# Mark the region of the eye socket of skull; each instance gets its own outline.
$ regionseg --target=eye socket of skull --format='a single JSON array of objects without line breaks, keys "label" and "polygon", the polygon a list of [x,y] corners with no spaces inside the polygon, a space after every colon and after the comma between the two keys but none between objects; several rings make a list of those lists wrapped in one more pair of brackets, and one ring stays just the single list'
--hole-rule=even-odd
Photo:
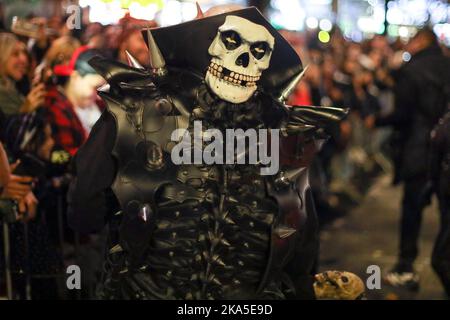
[{"label": "eye socket of skull", "polygon": [[230,31],[225,31],[221,32],[221,39],[225,46],[227,50],[234,50],[240,46],[242,42],[241,38],[238,33],[232,30],[228,30]]},{"label": "eye socket of skull", "polygon": [[258,60],[262,59],[268,52],[269,50],[269,45],[268,43],[263,41],[264,42],[259,42],[255,43],[250,46],[250,50],[253,56]]}]

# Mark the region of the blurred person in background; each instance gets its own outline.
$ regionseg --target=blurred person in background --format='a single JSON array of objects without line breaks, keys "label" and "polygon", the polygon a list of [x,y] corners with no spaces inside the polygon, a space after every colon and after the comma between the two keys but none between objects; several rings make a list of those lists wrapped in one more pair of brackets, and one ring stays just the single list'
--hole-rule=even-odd
[{"label": "blurred person in background", "polygon": [[[28,39],[27,47],[29,48],[29,51],[35,60],[38,65],[42,60],[51,43],[53,39],[47,32],[47,19],[42,17],[34,17],[28,21],[38,26],[38,30],[36,36],[36,37]],[[55,37],[56,35],[56,29],[55,31]]]},{"label": "blurred person in background", "polygon": [[106,49],[110,56],[115,59],[118,59],[119,50],[119,46],[121,43],[121,36],[123,32],[122,30],[122,26],[118,25],[109,25],[105,27],[106,45]]},{"label": "blurred person in background", "polygon": [[429,202],[429,196],[425,197],[426,191],[428,171],[427,159],[430,151],[430,133],[447,108],[448,97],[445,93],[450,83],[450,60],[444,56],[439,46],[435,35],[431,29],[423,28],[410,41],[407,49],[412,56],[411,60],[395,72],[395,110],[390,114],[383,117],[373,117],[365,123],[372,122],[379,126],[388,125],[394,127],[395,142],[398,152],[394,160],[395,172],[394,183],[404,182],[404,189],[400,229],[400,248],[398,261],[390,273],[386,274],[386,280],[389,284],[415,290],[419,289],[419,278],[413,267],[414,262],[418,254],[418,240],[420,229],[423,209]]},{"label": "blurred person in background", "polygon": [[2,118],[8,117],[15,114],[22,113],[32,112],[43,103],[45,94],[45,87],[43,83],[36,84],[26,96],[22,95],[18,90],[16,86],[19,81],[28,73],[29,62],[24,43],[20,42],[16,36],[10,33],[0,33],[0,110],[2,114]]},{"label": "blurred person in background", "polygon": [[96,89],[104,83],[103,77],[97,75],[94,70],[88,63],[89,59],[98,54],[98,50],[92,49],[85,46],[77,49],[74,53],[69,64],[56,66],[54,69],[55,74],[62,79],[60,83],[50,89],[45,99],[45,106],[48,110],[48,120],[52,127],[53,135],[57,145],[61,147],[72,156],[76,153],[78,149],[85,141],[92,127],[99,117],[101,113],[99,108],[96,104]]},{"label": "blurred person in background", "polygon": [[125,50],[129,52],[142,66],[148,66],[150,60],[147,46],[142,36],[140,28],[130,27],[123,31],[118,40],[119,45],[118,50],[118,59],[126,64],[128,60],[126,55]]},{"label": "blurred person in background", "polygon": [[374,81],[372,72],[375,70],[375,66],[367,56],[361,56],[359,59],[353,74],[352,81],[353,90],[352,91],[349,102],[353,111],[358,112],[359,116],[363,119],[371,115],[379,112],[380,108],[376,94],[374,91]]},{"label": "blurred person in background", "polygon": [[[42,108],[32,115],[17,115],[10,118],[5,129],[5,139],[9,155],[12,159],[21,161],[17,167],[18,175],[25,175],[21,179],[33,178],[33,192],[36,196],[34,208],[19,209],[23,218],[16,222],[9,223],[11,254],[11,269],[13,277],[14,299],[28,299],[28,291],[31,291],[31,299],[55,299],[59,297],[57,285],[58,274],[62,272],[62,259],[55,244],[50,241],[48,226],[48,219],[43,210],[44,203],[42,201],[49,189],[51,182],[46,176],[46,170],[51,160],[51,155],[54,149],[54,141],[51,135],[51,128],[45,119]],[[4,250],[2,245],[0,250]]]},{"label": "blurred person in background", "polygon": [[0,145],[0,188],[3,189],[6,184],[7,184],[9,180],[10,170],[8,159],[8,158],[1,142]]},{"label": "blurred person in background", "polygon": [[2,32],[6,30],[5,25],[5,13],[3,3],[0,2],[0,32]]},{"label": "blurred person in background", "polygon": [[47,86],[55,84],[54,81],[54,77],[53,68],[58,65],[68,65],[75,50],[81,46],[80,42],[75,38],[68,36],[63,36],[53,41],[50,47],[46,53],[42,61],[36,68],[34,74],[34,81],[41,82],[45,83]]},{"label": "blurred person in background", "polygon": [[[105,82],[90,66],[88,62],[93,56],[100,55],[100,51],[86,46],[77,48],[70,59],[69,63],[57,65],[53,68],[56,84],[50,87],[45,102],[45,107],[47,111],[47,119],[52,128],[52,133],[57,149],[62,149],[68,153],[68,158],[72,157],[85,142],[94,124],[100,116],[101,112],[96,102],[97,96],[97,88]],[[51,218],[51,226],[52,238],[58,240],[64,251],[64,258],[67,264],[78,264],[83,271],[82,290],[78,293],[84,298],[92,298],[98,271],[97,267],[101,265],[100,256],[97,245],[99,235],[80,235],[71,231],[67,226],[66,217],[66,203],[67,185],[71,178],[68,165],[60,165],[53,168],[51,173],[52,179],[61,182],[57,185],[52,185],[52,192],[48,192],[45,202],[45,210]],[[67,163],[67,159],[60,151],[58,155]],[[55,224],[54,221],[62,221],[60,225]]]},{"label": "blurred person in background", "polygon": [[103,31],[103,27],[100,23],[96,22],[94,23],[90,23],[84,26],[83,33],[81,39],[81,40],[84,45],[88,45],[92,38],[99,34]]},{"label": "blurred person in background", "polygon": [[[34,215],[36,203],[37,202],[32,191],[32,186],[33,178],[28,176],[18,176],[13,173],[20,162],[20,160],[10,166],[8,156],[4,148],[2,143],[0,143],[0,201],[7,200],[18,201],[18,218],[22,217],[25,212],[29,212],[32,217]],[[4,202],[1,207],[4,208],[4,205],[10,205]],[[2,216],[0,213],[0,219]]]},{"label": "blurred person in background", "polygon": [[432,140],[429,165],[430,169],[430,177],[432,184],[433,190],[437,197],[439,202],[440,218],[440,230],[435,242],[433,250],[431,264],[438,276],[445,290],[448,299],[450,299],[450,104],[447,112],[432,132]]}]

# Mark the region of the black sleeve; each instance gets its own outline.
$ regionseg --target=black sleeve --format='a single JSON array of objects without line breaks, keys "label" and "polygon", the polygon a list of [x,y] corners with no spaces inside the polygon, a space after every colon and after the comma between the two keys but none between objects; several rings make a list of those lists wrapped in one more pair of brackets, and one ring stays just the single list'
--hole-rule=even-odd
[{"label": "black sleeve", "polygon": [[79,232],[86,233],[101,231],[108,219],[109,215],[118,210],[118,202],[111,190],[111,186],[114,180],[116,172],[116,161],[112,154],[116,136],[116,126],[114,117],[108,111],[104,111],[102,115],[93,128],[89,137],[85,144],[81,147],[73,159],[74,175],[74,179],[71,184],[68,195],[68,222],[70,227]]}]

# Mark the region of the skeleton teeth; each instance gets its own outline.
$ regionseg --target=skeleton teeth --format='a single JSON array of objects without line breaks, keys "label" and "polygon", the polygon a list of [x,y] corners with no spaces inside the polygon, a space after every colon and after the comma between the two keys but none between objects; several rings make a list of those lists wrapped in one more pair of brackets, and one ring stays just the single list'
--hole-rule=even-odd
[{"label": "skeleton teeth", "polygon": [[[254,80],[256,80],[256,77],[252,77],[242,74],[236,72],[230,71],[228,76],[224,76],[222,72],[225,68],[219,65],[212,62],[211,61],[211,65],[208,68],[208,72],[212,75],[231,84],[236,86],[240,85],[242,86],[251,87],[255,86],[255,84]],[[245,84],[242,83],[245,82]]]}]

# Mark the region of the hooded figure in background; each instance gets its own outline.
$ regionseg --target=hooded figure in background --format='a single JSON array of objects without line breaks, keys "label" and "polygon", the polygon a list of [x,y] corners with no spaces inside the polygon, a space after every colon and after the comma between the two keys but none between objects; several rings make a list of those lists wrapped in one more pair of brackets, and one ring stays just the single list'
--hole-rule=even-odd
[{"label": "hooded figure in background", "polygon": [[[90,63],[109,83],[99,91],[108,108],[94,127],[90,137],[75,158],[76,175],[69,197],[69,224],[81,232],[96,232],[108,223],[110,235],[100,296],[109,299],[258,299],[315,298],[313,268],[318,252],[317,221],[308,180],[308,164],[326,137],[325,129],[345,116],[346,110],[337,108],[287,106],[283,103],[303,75],[303,67],[295,51],[254,7],[203,18],[169,27],[143,31],[151,56],[150,69],[145,69],[129,54],[129,65],[94,57]],[[242,149],[236,148],[233,140],[233,162],[193,159],[195,163],[174,161],[174,155],[178,151],[184,155],[211,147],[210,142],[215,141],[215,160],[227,152],[219,147],[227,129],[262,130],[266,133]],[[255,145],[259,148],[272,148],[272,155],[284,153],[277,172],[270,172],[267,162],[250,163],[252,149]],[[295,138],[295,148],[285,150],[285,139]],[[194,138],[194,144],[181,145],[186,136]],[[199,120],[204,130],[199,137],[195,130]],[[275,147],[278,136],[273,132],[281,134],[280,148]],[[252,140],[247,136],[237,135],[236,140]]]}]

